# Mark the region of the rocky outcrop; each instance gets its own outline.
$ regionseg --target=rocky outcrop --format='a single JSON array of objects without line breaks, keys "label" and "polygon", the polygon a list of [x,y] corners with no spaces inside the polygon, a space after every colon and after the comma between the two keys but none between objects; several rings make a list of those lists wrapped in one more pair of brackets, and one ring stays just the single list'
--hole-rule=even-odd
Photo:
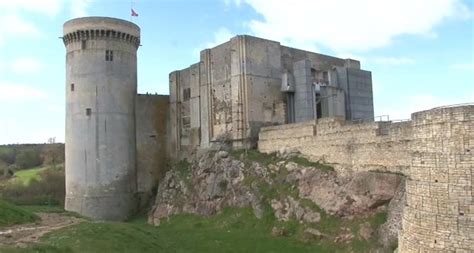
[{"label": "rocky outcrop", "polygon": [[273,199],[271,201],[271,206],[274,211],[276,218],[280,221],[287,221],[293,218],[301,222],[311,223],[315,223],[319,222],[321,217],[319,212],[317,212],[308,207],[304,207],[296,200],[290,196],[280,201]]},{"label": "rocky outcrop", "polygon": [[298,188],[301,197],[309,199],[328,212],[329,214],[341,216],[348,216],[362,214],[388,204],[394,195],[401,181],[401,176],[394,174],[367,172],[356,173],[342,177],[338,177],[335,172],[321,173],[321,171],[308,169],[306,168],[298,171]]},{"label": "rocky outcrop", "polygon": [[[290,158],[276,157],[270,163],[266,160],[250,159],[244,153],[239,155],[232,155],[225,151],[203,153],[188,164],[180,163],[167,173],[159,187],[155,204],[149,216],[150,223],[158,225],[161,220],[178,213],[191,213],[207,216],[214,215],[226,207],[252,208],[256,217],[263,217],[266,207],[270,208],[278,221],[287,221],[293,219],[302,223],[319,223],[322,212],[350,219],[359,216],[365,216],[369,213],[384,211],[391,200],[400,190],[399,186],[403,179],[400,175],[373,172],[353,173],[346,173],[342,176],[325,168],[323,169],[314,164],[295,162],[294,155],[286,155]],[[360,229],[358,237],[368,240],[377,232],[366,226]],[[349,240],[354,237],[348,230],[347,235],[343,233],[336,239],[340,241]],[[276,228],[271,231],[277,236],[284,234],[284,230]],[[308,237],[321,237],[322,235],[309,230]],[[392,225],[386,225],[397,230],[396,223],[400,221],[393,218]]]},{"label": "rocky outcrop", "polygon": [[243,183],[245,178],[244,174],[248,173],[243,162],[238,160],[229,158],[228,153],[224,151],[214,153],[207,153],[196,159],[190,164],[181,164],[178,169],[173,169],[168,172],[159,186],[155,204],[149,217],[149,221],[153,224],[159,225],[160,219],[166,218],[174,214],[183,213],[192,213],[207,216],[213,215],[226,206],[241,207],[252,207],[257,218],[262,215],[262,210],[260,196],[257,188],[251,186]]},{"label": "rocky outcrop", "polygon": [[398,243],[398,233],[402,228],[402,216],[404,207],[406,202],[405,187],[405,183],[403,178],[403,181],[398,187],[394,196],[390,202],[387,209],[387,221],[380,227],[378,231],[379,241],[386,247],[392,247]]}]

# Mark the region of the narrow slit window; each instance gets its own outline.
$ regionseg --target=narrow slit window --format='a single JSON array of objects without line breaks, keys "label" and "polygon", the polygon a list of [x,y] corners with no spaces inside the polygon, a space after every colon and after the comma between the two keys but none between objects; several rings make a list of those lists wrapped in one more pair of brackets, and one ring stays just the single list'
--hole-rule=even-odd
[{"label": "narrow slit window", "polygon": [[91,116],[91,108],[86,108],[86,114],[87,116]]},{"label": "narrow slit window", "polygon": [[107,61],[113,61],[113,51],[111,50],[106,50],[105,59]]},{"label": "narrow slit window", "polygon": [[71,83],[70,87],[70,91],[74,91],[75,89],[75,84],[73,83]]},{"label": "narrow slit window", "polygon": [[188,101],[190,99],[191,95],[191,89],[189,88],[185,88],[183,91],[183,101]]}]

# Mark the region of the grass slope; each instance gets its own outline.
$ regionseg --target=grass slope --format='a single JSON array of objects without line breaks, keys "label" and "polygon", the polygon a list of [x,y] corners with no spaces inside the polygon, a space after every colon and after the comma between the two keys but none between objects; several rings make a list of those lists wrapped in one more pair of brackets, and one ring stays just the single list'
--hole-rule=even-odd
[{"label": "grass slope", "polygon": [[[210,218],[205,218],[188,214],[177,215],[162,223],[158,228],[147,224],[144,218],[139,219],[128,222],[105,222],[101,223],[87,222],[50,233],[41,239],[43,244],[24,249],[6,248],[0,248],[1,252],[116,252],[168,252],[181,253],[194,252],[198,253],[203,252],[272,252],[276,253],[283,252],[301,253],[308,252],[369,252],[372,248],[369,242],[356,241],[351,244],[341,244],[333,243],[332,239],[306,243],[302,242],[296,235],[300,224],[296,222],[279,223],[279,226],[288,229],[290,235],[282,237],[273,237],[270,232],[272,227],[277,224],[273,216],[268,215],[261,219],[255,218],[251,209],[227,209],[220,214]],[[375,217],[373,221],[378,224],[380,217]],[[330,221],[327,225],[342,225]]]},{"label": "grass slope", "polygon": [[39,217],[38,217],[33,213],[25,209],[18,207],[7,202],[2,200],[0,200],[0,228],[17,224],[27,223],[36,221]]},{"label": "grass slope", "polygon": [[28,185],[34,180],[38,181],[42,178],[41,177],[40,173],[48,168],[46,167],[35,167],[37,168],[25,169],[27,170],[22,170],[15,172],[14,177],[15,178],[10,179],[11,183],[21,183],[24,185]]},{"label": "grass slope", "polygon": [[[264,218],[256,219],[251,209],[243,209],[227,208],[221,213],[209,218],[188,214],[175,215],[168,220],[164,220],[159,227],[149,225],[144,218],[133,220],[129,222],[103,222],[99,223],[89,221],[53,232],[41,238],[41,244],[24,249],[10,248],[0,248],[0,252],[103,252],[173,252],[177,253],[192,252],[268,252],[272,253],[287,252],[297,253],[312,252],[372,252],[379,247],[375,236],[368,241],[361,239],[358,235],[361,224],[367,222],[375,229],[386,221],[386,213],[378,213],[365,218],[356,218],[349,220],[344,220],[327,214],[312,202],[305,199],[299,199],[303,205],[321,213],[321,222],[313,224],[301,224],[294,220],[283,222],[277,221],[268,204],[269,199],[279,199],[286,196],[292,196],[298,198],[297,190],[284,182],[287,171],[283,169],[279,173],[270,175],[278,184],[271,186],[254,177],[248,176],[246,184],[258,185],[266,204]],[[281,160],[274,155],[261,154],[254,151],[243,152],[231,152],[233,156],[239,157],[243,156],[246,166],[255,161],[266,165],[275,163]],[[331,167],[296,157],[291,160],[301,165],[323,170],[332,170]],[[311,239],[305,238],[304,230],[308,228],[315,228],[323,233],[325,237],[318,239]],[[343,227],[356,237],[349,242],[335,242],[335,238],[340,234]],[[188,163],[183,162],[175,166],[182,178],[188,178],[190,172]],[[278,236],[271,236],[271,230],[275,227],[285,231],[284,235]],[[29,209],[38,211],[38,207],[29,207]]]}]

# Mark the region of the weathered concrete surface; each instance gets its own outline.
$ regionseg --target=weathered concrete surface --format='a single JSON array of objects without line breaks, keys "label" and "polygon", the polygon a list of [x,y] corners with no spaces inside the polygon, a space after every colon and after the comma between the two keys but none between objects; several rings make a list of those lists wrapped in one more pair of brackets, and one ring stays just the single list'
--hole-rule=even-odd
[{"label": "weathered concrete surface", "polygon": [[138,94],[136,102],[136,129],[137,151],[137,189],[139,200],[139,207],[146,207],[149,202],[152,198],[153,190],[158,185],[158,181],[163,178],[167,168],[168,152],[168,139],[167,135],[168,129],[169,96],[165,95],[160,95]]},{"label": "weathered concrete surface", "polygon": [[[96,219],[111,220],[123,220],[133,213],[136,207],[136,156],[135,103],[137,88],[137,63],[136,52],[140,42],[140,27],[126,21],[112,18],[90,17],[70,20],[64,24],[64,35],[63,40],[67,50],[66,61],[66,198],[65,209]],[[107,50],[113,51],[112,58],[108,58]]]},{"label": "weathered concrete surface", "polygon": [[474,173],[474,161],[472,153],[474,149],[474,105],[439,108],[412,114],[412,121],[400,123],[379,122],[360,124],[347,123],[340,119],[322,119],[316,124],[312,122],[262,128],[260,133],[259,150],[266,153],[276,152],[283,149],[294,149],[313,160],[332,164],[342,173],[349,170],[364,171],[376,170],[406,174],[406,205],[403,212],[403,229],[399,236],[399,252],[474,252],[474,204],[472,188]]},{"label": "weathered concrete surface", "polygon": [[[373,120],[371,72],[360,70],[360,62],[353,60],[347,60],[282,46],[279,42],[244,35],[234,37],[229,41],[210,49],[203,50],[200,55],[201,61],[188,68],[170,73],[170,137],[171,156],[175,158],[189,157],[194,150],[201,148],[207,148],[225,143],[234,148],[251,148],[256,146],[259,131],[262,126],[276,125],[294,121],[303,122],[312,119],[316,116],[351,116]],[[295,78],[295,92],[291,91],[291,96],[281,90],[283,72]],[[320,112],[316,114],[315,92],[320,92]],[[330,86],[316,89],[316,82],[320,86]],[[338,72],[337,69],[342,69],[347,72]],[[343,79],[337,75],[344,75]]]}]

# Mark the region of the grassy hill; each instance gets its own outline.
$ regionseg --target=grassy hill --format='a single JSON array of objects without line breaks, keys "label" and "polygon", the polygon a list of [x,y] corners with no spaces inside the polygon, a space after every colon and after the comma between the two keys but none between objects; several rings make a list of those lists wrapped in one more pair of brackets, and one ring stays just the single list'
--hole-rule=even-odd
[{"label": "grassy hill", "polygon": [[14,173],[14,177],[9,180],[9,183],[20,183],[24,185],[28,185],[33,181],[37,181],[41,180],[41,172],[45,171],[49,167],[36,167],[30,169],[20,170]]},{"label": "grassy hill", "polygon": [[23,208],[14,205],[2,200],[0,200],[0,228],[13,225],[18,224],[26,223],[35,221],[39,218],[35,214]]},{"label": "grassy hill", "polygon": [[[22,249],[16,248],[0,247],[0,252],[97,252],[170,252],[181,253],[194,252],[198,253],[217,252],[272,252],[276,253],[283,252],[370,252],[372,242],[355,241],[353,244],[335,243],[328,239],[315,240],[308,242],[301,241],[291,235],[298,226],[293,221],[279,224],[287,228],[290,234],[286,236],[273,236],[270,231],[275,222],[272,216],[257,220],[250,209],[235,209],[227,208],[220,214],[210,218],[206,218],[188,214],[174,216],[157,227],[147,224],[144,218],[138,218],[129,222],[97,222],[87,221],[80,224],[59,230],[48,234],[41,239],[41,244]],[[379,217],[372,217],[369,221],[376,222]]]}]

